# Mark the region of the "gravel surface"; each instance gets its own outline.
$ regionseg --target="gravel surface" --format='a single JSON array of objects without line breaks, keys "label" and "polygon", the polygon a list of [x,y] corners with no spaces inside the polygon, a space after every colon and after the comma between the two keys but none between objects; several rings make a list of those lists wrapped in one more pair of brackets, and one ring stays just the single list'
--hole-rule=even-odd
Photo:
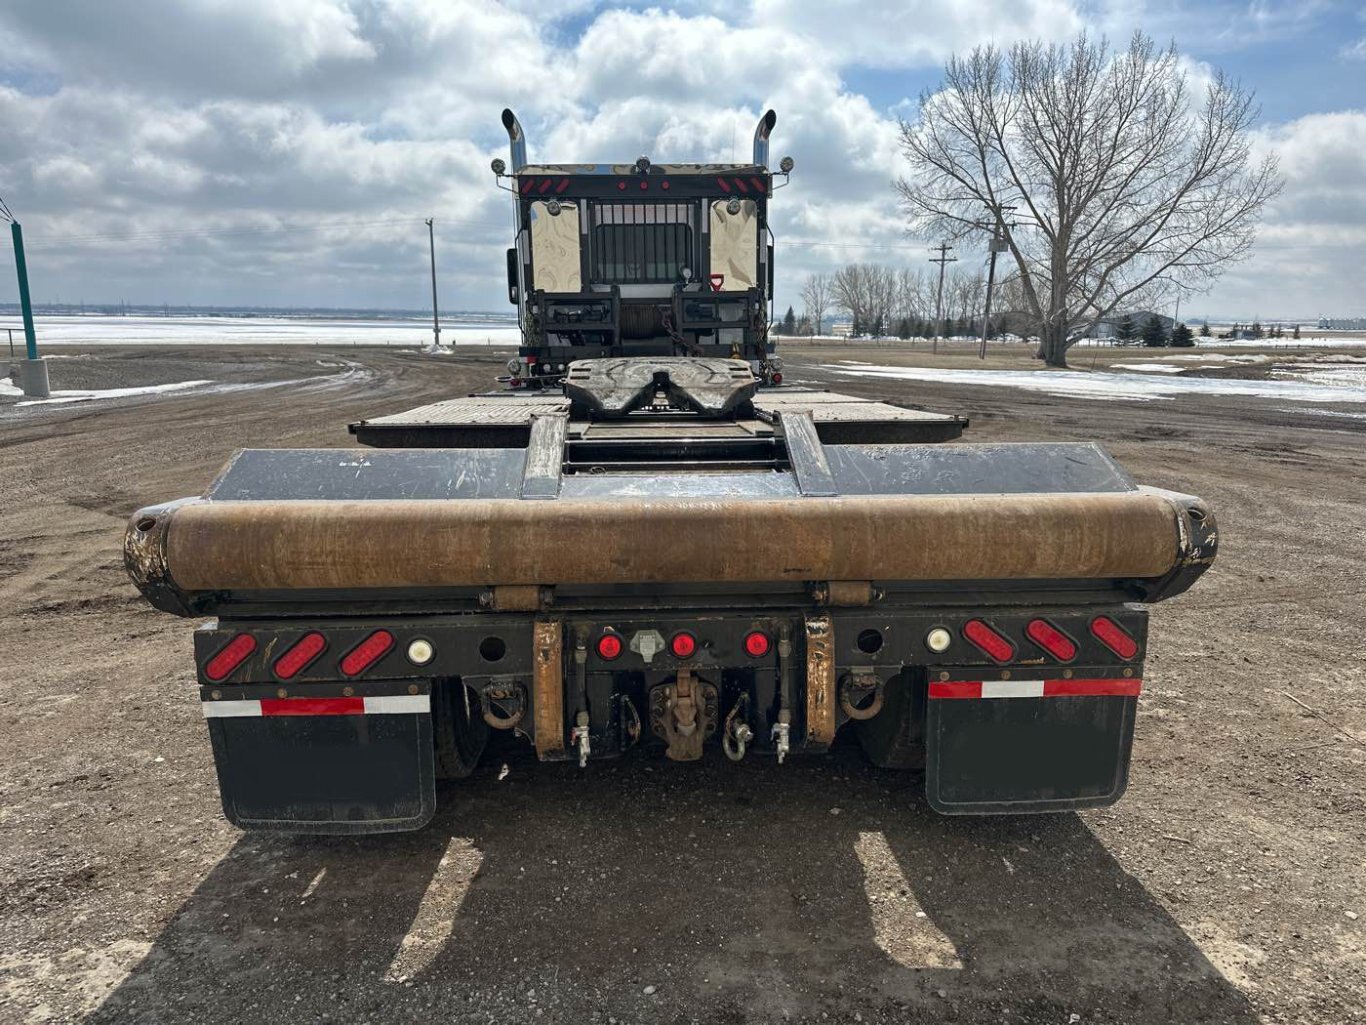
[{"label": "gravel surface", "polygon": [[236,447],[348,445],[344,423],[488,386],[506,352],[433,358],[407,351],[165,348],[53,360],[53,388],[107,388],[207,378],[236,390],[0,411],[0,1022],[634,1022],[1342,1023],[1366,1019],[1366,645],[1362,645],[1366,421],[1212,396],[1146,403],[1061,398],[1006,389],[833,377],[819,367],[823,356],[883,363],[915,358],[842,346],[789,351],[787,377],[972,416],[968,441],[1099,440],[1142,481],[1206,497],[1221,520],[1220,561],[1192,592],[1155,608],[1129,794],[1114,808],[1081,814],[983,819],[943,818],[927,810],[916,776],[875,771],[846,743],[827,758],[674,765],[641,754],[587,769],[538,764],[518,747],[493,750],[473,779],[440,790],[438,819],[422,833],[353,839],[246,836],[223,822],[191,668],[191,623],[152,612],[124,578],[119,547],[127,513],[141,504],[199,492]]}]

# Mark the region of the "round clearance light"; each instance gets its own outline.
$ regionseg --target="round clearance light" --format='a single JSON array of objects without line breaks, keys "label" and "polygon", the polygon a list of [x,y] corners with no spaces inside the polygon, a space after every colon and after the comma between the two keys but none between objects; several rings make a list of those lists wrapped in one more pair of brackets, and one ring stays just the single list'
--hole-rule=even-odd
[{"label": "round clearance light", "polygon": [[690,633],[681,632],[674,635],[670,641],[670,651],[676,658],[683,659],[689,658],[695,653],[697,645],[696,639]]},{"label": "round clearance light", "polygon": [[556,199],[550,199],[547,204],[547,211],[552,216],[558,216],[561,212],[561,203]]},{"label": "round clearance light", "polygon": [[925,639],[926,646],[935,653],[941,653],[947,650],[952,642],[952,635],[946,628],[938,627],[929,631]]},{"label": "round clearance light", "polygon": [[780,169],[782,173],[787,174],[793,170],[795,163],[792,157],[788,156],[784,156],[780,162]]},{"label": "round clearance light", "polygon": [[498,176],[503,176],[506,170],[506,163],[500,158],[494,158],[491,163],[491,168],[494,174]]},{"label": "round clearance light", "polygon": [[621,637],[614,633],[605,633],[599,639],[596,646],[598,656],[607,661],[615,660],[621,655],[623,648]]},{"label": "round clearance light", "polygon": [[752,631],[744,639],[744,649],[751,658],[761,658],[768,654],[772,645],[767,634],[761,631]]},{"label": "round clearance light", "polygon": [[435,654],[434,647],[430,641],[423,639],[415,639],[407,647],[406,656],[409,661],[415,665],[425,665],[433,659]]},{"label": "round clearance light", "polygon": [[734,215],[739,214],[741,207],[741,203],[738,198],[732,197],[728,202],[726,208],[729,214]]},{"label": "round clearance light", "polygon": [[514,358],[508,361],[507,365],[507,369],[511,375],[518,376],[522,368],[520,360]]}]

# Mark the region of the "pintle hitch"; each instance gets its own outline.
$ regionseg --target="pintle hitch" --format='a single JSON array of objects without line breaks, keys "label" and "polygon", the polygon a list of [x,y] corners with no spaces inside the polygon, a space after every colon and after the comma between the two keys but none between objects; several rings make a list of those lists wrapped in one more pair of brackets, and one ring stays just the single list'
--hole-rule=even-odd
[{"label": "pintle hitch", "polygon": [[718,719],[718,698],[715,686],[694,677],[689,669],[680,669],[675,681],[651,688],[649,705],[652,731],[667,743],[666,757],[677,762],[701,759],[705,740],[715,732]]}]

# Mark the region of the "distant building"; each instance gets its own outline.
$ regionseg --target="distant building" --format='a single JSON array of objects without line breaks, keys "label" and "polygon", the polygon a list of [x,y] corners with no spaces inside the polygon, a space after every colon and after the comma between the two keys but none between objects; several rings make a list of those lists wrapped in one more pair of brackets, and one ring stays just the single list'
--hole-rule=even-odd
[{"label": "distant building", "polygon": [[1320,317],[1317,327],[1322,330],[1338,330],[1359,331],[1366,330],[1366,317],[1348,318],[1332,318]]},{"label": "distant building", "polygon": [[852,322],[838,322],[830,325],[829,334],[834,337],[841,338],[848,338],[852,335]]}]

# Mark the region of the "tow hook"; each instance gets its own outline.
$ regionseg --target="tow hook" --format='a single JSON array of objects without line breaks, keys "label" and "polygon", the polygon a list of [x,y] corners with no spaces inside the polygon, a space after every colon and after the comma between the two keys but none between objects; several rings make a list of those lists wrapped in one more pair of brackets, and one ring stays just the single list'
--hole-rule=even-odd
[{"label": "tow hook", "polygon": [[773,725],[771,733],[775,746],[778,764],[782,764],[790,749],[790,713],[785,710],[780,713],[780,721]]},{"label": "tow hook", "polygon": [[728,759],[738,763],[745,757],[747,746],[754,738],[754,732],[746,720],[750,698],[745,694],[735,703],[727,717],[722,739],[723,750]]},{"label": "tow hook", "polygon": [[591,745],[589,733],[589,718],[586,712],[581,711],[577,714],[576,723],[571,732],[571,743],[577,747],[579,759],[579,768],[585,768],[591,752]]}]

